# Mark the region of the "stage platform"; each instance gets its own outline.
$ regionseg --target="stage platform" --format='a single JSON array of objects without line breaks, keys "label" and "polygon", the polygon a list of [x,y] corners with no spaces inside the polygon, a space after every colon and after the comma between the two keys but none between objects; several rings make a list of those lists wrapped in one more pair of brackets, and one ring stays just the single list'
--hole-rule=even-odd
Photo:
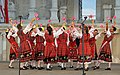
[{"label": "stage platform", "polygon": [[[51,71],[46,71],[46,69],[42,70],[36,70],[38,69],[34,70],[21,70],[21,75],[82,75],[82,70],[75,71],[73,67],[73,69],[68,68],[69,64],[67,62],[67,69],[65,70],[60,70],[59,66],[58,68],[57,65],[58,64],[53,64],[53,70]],[[85,71],[86,75],[120,75],[120,64],[112,64],[112,70],[110,71],[103,70],[107,67],[107,64],[103,63],[105,64],[101,64],[100,69],[96,70],[92,70],[92,69],[91,67],[89,71]],[[8,63],[6,62],[0,62],[0,75],[19,75],[18,72],[18,63],[17,62],[12,65],[16,67],[13,69],[9,69],[8,67]],[[91,63],[90,68],[92,65]],[[46,66],[45,64],[44,66]]]}]

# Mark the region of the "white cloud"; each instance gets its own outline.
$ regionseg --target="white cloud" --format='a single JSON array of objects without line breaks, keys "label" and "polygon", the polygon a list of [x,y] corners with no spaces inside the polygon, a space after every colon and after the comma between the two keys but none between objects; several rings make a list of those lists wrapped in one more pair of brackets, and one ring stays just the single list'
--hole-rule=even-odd
[{"label": "white cloud", "polygon": [[83,17],[85,16],[94,15],[94,20],[96,17],[96,11],[93,9],[82,9],[82,13]]}]

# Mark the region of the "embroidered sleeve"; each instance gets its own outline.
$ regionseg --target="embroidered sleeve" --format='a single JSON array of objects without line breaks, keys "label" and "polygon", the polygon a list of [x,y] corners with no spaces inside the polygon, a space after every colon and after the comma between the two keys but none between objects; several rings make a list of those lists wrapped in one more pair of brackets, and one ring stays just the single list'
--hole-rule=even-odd
[{"label": "embroidered sleeve", "polygon": [[24,35],[25,34],[31,30],[32,29],[32,25],[30,24],[28,24],[23,31]]},{"label": "embroidered sleeve", "polygon": [[10,37],[12,34],[12,32],[10,30],[7,36],[8,39],[10,39]]},{"label": "embroidered sleeve", "polygon": [[62,28],[61,28],[56,32],[54,29],[53,33],[54,37],[58,37],[59,35],[63,33],[64,29]]}]

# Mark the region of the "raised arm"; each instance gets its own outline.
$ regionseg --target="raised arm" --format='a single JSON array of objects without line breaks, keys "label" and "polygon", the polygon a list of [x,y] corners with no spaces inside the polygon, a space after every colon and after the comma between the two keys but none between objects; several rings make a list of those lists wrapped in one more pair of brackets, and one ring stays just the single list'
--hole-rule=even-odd
[{"label": "raised arm", "polygon": [[106,33],[107,37],[110,37],[111,35],[111,33],[109,29],[108,29]]},{"label": "raised arm", "polygon": [[77,38],[82,38],[82,33],[79,33],[77,29],[75,28],[74,27],[73,36]]},{"label": "raised arm", "polygon": [[62,26],[58,31],[53,31],[53,33],[54,37],[58,37],[59,35],[63,33],[64,30]]},{"label": "raised arm", "polygon": [[17,32],[15,31],[13,35],[11,36],[15,38],[16,36],[17,38]]},{"label": "raised arm", "polygon": [[101,37],[102,32],[99,33],[99,34],[95,36],[95,39],[99,39],[97,38]]},{"label": "raised arm", "polygon": [[37,30],[36,36],[38,34],[40,36],[44,37],[45,33],[40,31],[38,28],[36,28]]},{"label": "raised arm", "polygon": [[10,29],[10,31],[8,33],[7,38],[10,39],[10,37],[12,34],[12,29]]},{"label": "raised arm", "polygon": [[13,24],[13,20],[10,20],[9,22],[11,26],[12,24],[12,28],[15,32],[16,34],[18,31],[18,30],[15,26],[18,24],[14,23]]},{"label": "raised arm", "polygon": [[67,35],[67,47],[69,44],[69,34],[67,32],[68,37]]},{"label": "raised arm", "polygon": [[24,35],[25,34],[31,30],[33,26],[33,21],[34,23],[35,19],[34,17],[31,21],[26,27],[23,31]]}]

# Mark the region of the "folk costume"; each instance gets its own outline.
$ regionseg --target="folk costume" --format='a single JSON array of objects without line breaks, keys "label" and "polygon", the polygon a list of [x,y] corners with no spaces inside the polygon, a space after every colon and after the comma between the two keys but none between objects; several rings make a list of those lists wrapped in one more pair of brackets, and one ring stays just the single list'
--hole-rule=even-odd
[{"label": "folk costume", "polygon": [[[43,66],[43,62],[44,64],[43,59],[44,61],[44,56],[45,46],[44,45],[45,39],[42,35],[41,37],[37,32],[36,34],[36,38],[35,36],[36,41],[35,50],[35,56],[38,63],[38,70],[40,70],[44,69]],[[42,27],[40,28],[39,29],[41,31],[43,31]],[[38,30],[38,29],[37,29],[37,30]]]},{"label": "folk costume", "polygon": [[18,47],[19,49],[18,44],[15,39],[15,38],[17,35],[14,31],[13,33],[13,29],[12,31],[10,30],[9,32],[5,32],[9,34],[6,35],[6,37],[10,44],[11,45],[10,50],[10,57],[9,55],[10,61],[9,68],[14,68],[12,65],[12,64],[14,61],[14,60],[18,58]]},{"label": "folk costume", "polygon": [[77,50],[76,38],[73,33],[77,31],[76,30],[75,28],[73,29],[71,29],[73,30],[69,32],[69,44],[68,49],[69,47],[68,53],[68,57],[70,64],[70,68],[73,68],[73,61],[76,60],[77,60],[78,55],[77,57],[77,52],[78,48]]},{"label": "folk costume", "polygon": [[58,62],[61,62],[61,68],[62,66],[61,70],[66,69],[66,63],[64,63],[68,61],[68,46],[69,40],[69,36],[67,32],[64,32],[58,36],[57,41],[58,43],[59,41],[57,51],[57,55],[58,59],[57,57]]},{"label": "folk costume", "polygon": [[[21,29],[17,28],[19,29],[17,33],[19,38],[20,38],[20,55],[21,67],[20,65],[21,69],[25,69],[24,66],[25,62],[31,61],[30,60],[32,57],[31,49],[32,50],[31,44],[28,38],[27,32],[28,32],[32,29],[32,25],[30,24],[28,25],[27,26],[23,31],[22,27]],[[17,27],[21,27],[21,24],[18,24]]]},{"label": "folk costume", "polygon": [[[44,58],[44,62],[47,63],[47,70],[51,70],[50,65],[50,63],[56,63],[57,62],[56,53],[56,47],[55,43],[56,37],[58,37],[61,33],[62,35],[62,28],[57,31],[57,32],[51,29],[53,28],[50,26],[46,27],[48,28],[47,32],[46,30],[45,33],[43,33],[39,31],[38,32],[39,35],[43,37],[45,37],[45,43],[46,41],[45,45]],[[50,32],[50,33],[49,34],[49,32]]]},{"label": "folk costume", "polygon": [[96,66],[97,69],[99,67],[101,62],[105,61],[108,62],[108,68],[104,69],[107,70],[111,70],[111,66],[112,58],[111,48],[110,44],[112,40],[114,37],[114,33],[110,32],[110,30],[108,30],[105,34],[105,36],[101,46],[100,49],[98,60],[98,62]]}]

